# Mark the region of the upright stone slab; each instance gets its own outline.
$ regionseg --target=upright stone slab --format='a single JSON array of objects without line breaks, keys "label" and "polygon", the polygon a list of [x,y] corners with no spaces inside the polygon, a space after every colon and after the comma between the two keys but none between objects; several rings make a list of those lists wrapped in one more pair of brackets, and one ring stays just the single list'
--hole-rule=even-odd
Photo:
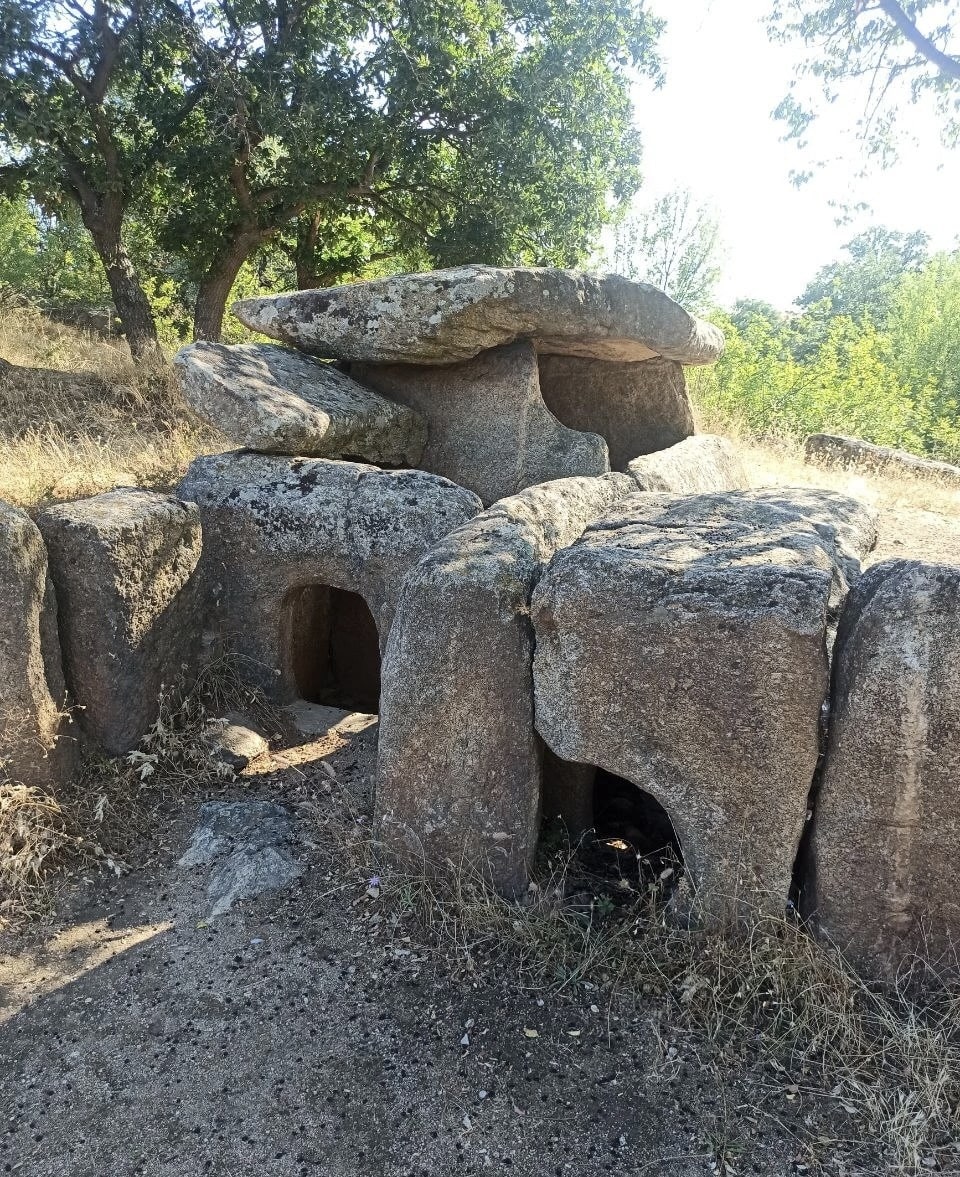
[{"label": "upright stone slab", "polygon": [[711,364],[723,350],[723,335],[715,326],[695,318],[657,288],[616,275],[597,276],[576,271],[541,268],[506,269],[468,264],[462,267],[241,301],[232,310],[247,327],[322,357],[378,363],[445,364],[469,359],[484,351],[522,340],[533,340],[540,355],[554,353],[615,361],[641,361],[659,357],[685,364]]},{"label": "upright stone slab", "polygon": [[25,512],[0,501],[0,778],[51,789],[67,777],[75,759],[75,744],[65,712],[67,696],[61,664],[55,595],[48,573],[47,553],[39,530]]},{"label": "upright stone slab", "polygon": [[694,433],[694,422],[682,366],[673,360],[652,359],[645,362],[610,362],[573,356],[544,354],[539,359],[539,379],[543,399],[549,409],[563,424],[581,431],[599,434],[607,441],[611,469],[625,471],[632,458],[673,446]]},{"label": "upright stone slab", "polygon": [[50,553],[50,565],[60,607],[60,626],[66,675],[71,694],[78,705],[78,723],[85,734],[111,756],[132,749],[158,718],[162,689],[174,690],[187,682],[191,669],[196,667],[202,635],[203,602],[197,570],[202,547],[199,511],[169,495],[134,489],[123,489],[42,510],[37,519]]},{"label": "upright stone slab", "polygon": [[748,476],[737,448],[726,438],[705,434],[699,434],[685,439],[658,452],[636,457],[628,462],[627,470],[642,491],[679,494],[702,494],[744,489],[749,486]]},{"label": "upright stone slab", "polygon": [[181,348],[173,362],[181,390],[195,411],[240,446],[262,452],[361,460],[393,466],[416,466],[426,440],[426,425],[409,407],[388,401],[370,389],[361,386],[331,365],[322,363],[282,347],[258,344],[226,345],[202,341]]},{"label": "upright stone slab", "polygon": [[558,422],[541,398],[536,353],[529,342],[491,350],[469,361],[443,367],[359,364],[351,369],[357,379],[395,400],[409,405],[428,421],[429,437],[420,462],[424,468],[444,476],[477,493],[486,505],[533,485],[566,476],[599,475],[609,470],[606,442],[595,434],[577,432]]},{"label": "upright stone slab", "polygon": [[828,691],[827,625],[832,597],[843,580],[833,545],[797,515],[738,494],[677,497],[637,493],[592,524],[578,542],[557,554],[534,592],[532,611],[536,635],[534,673],[537,728],[553,752],[568,761],[599,766],[650,793],[668,812],[682,845],[685,867],[707,913],[714,916],[730,907],[764,907],[783,910],[819,753],[821,713]]},{"label": "upright stone slab", "polygon": [[496,886],[509,894],[524,888],[537,841],[543,747],[534,732],[532,686],[533,632],[529,620],[529,600],[534,584],[553,553],[572,542],[591,519],[633,490],[632,480],[622,474],[597,478],[568,478],[541,485],[504,499],[449,534],[415,565],[405,581],[384,659],[376,809],[377,833],[390,852],[442,864],[448,860],[489,872]]},{"label": "upright stone slab", "polygon": [[830,733],[816,808],[812,844],[813,886],[808,901],[824,930],[867,974],[891,977],[912,953],[919,953],[944,968],[955,967],[960,946],[960,896],[957,885],[957,864],[960,859],[960,567],[896,560],[876,564],[865,573],[848,598],[837,641]]},{"label": "upright stone slab", "polygon": [[478,497],[438,476],[419,470],[384,471],[368,465],[319,459],[291,459],[240,452],[196,459],[179,488],[179,496],[199,505],[205,536],[203,571],[213,599],[211,622],[215,633],[241,656],[240,666],[251,682],[284,704],[322,688],[324,676],[334,665],[344,690],[365,699],[372,693],[370,678],[375,675],[379,691],[379,651],[387,639],[402,581],[411,567],[446,534],[482,510]]}]

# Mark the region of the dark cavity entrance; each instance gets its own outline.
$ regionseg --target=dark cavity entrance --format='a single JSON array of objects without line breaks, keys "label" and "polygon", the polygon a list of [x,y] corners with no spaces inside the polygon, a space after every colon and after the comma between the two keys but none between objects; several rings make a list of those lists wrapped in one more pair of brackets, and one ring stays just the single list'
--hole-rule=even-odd
[{"label": "dark cavity entrance", "polygon": [[565,762],[546,749],[543,778],[543,814],[547,831],[563,829],[584,869],[600,883],[606,879],[614,894],[619,887],[625,900],[632,891],[654,889],[667,896],[674,890],[684,868],[681,844],[667,812],[655,798],[626,779],[591,765]]},{"label": "dark cavity entrance", "polygon": [[293,683],[299,696],[307,701],[352,711],[375,713],[379,710],[381,661],[376,623],[363,597],[358,594],[322,585],[311,585],[296,591],[291,596],[288,612],[289,662]]}]

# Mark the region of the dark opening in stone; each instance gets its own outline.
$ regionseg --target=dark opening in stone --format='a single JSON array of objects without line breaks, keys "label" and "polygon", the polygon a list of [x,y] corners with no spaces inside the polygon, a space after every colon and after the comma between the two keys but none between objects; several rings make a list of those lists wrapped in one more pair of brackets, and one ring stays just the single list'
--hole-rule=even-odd
[{"label": "dark opening in stone", "polygon": [[292,681],[299,696],[306,701],[353,711],[375,713],[379,710],[381,664],[377,626],[366,602],[359,594],[323,585],[311,585],[294,591],[289,598],[287,612],[289,664]]},{"label": "dark opening in stone", "polygon": [[628,780],[598,768],[594,779],[593,794],[594,826],[596,840],[617,855],[627,854],[643,860],[655,874],[670,866],[682,866],[682,848],[667,811],[654,797]]}]

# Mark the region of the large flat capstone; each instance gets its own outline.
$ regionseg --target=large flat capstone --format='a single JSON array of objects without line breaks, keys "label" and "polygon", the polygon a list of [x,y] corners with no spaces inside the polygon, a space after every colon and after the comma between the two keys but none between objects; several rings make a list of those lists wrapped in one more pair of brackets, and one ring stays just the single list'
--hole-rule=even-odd
[{"label": "large flat capstone", "polygon": [[615,275],[595,276],[576,271],[541,268],[508,269],[470,265],[458,268],[397,276],[329,288],[244,300],[234,305],[233,312],[247,327],[322,357],[380,363],[442,364],[469,359],[483,351],[524,339],[533,340],[539,353],[553,353],[616,361],[640,361],[661,357],[689,365],[714,362],[724,348],[720,329],[693,317],[657,288]]},{"label": "large flat capstone", "polygon": [[550,412],[541,396],[537,355],[531,343],[522,342],[488,351],[468,361],[444,366],[356,364],[351,368],[358,380],[413,408],[428,422],[429,436],[420,465],[454,481],[479,495],[485,505],[539,483],[569,476],[601,475],[609,470],[607,446],[603,437],[569,428]]},{"label": "large flat capstone", "polygon": [[534,669],[537,728],[553,752],[571,763],[596,765],[650,793],[667,810],[681,842],[686,869],[708,914],[741,905],[783,908],[788,896],[794,860],[806,820],[808,796],[819,756],[821,714],[828,690],[827,634],[832,604],[846,584],[834,542],[797,513],[738,493],[675,497],[640,493],[630,497],[588,527],[581,540],[557,554],[534,592],[532,609],[536,638]]},{"label": "large flat capstone", "polygon": [[426,425],[413,409],[390,401],[360,385],[328,363],[322,363],[284,347],[260,344],[226,345],[201,341],[182,347],[173,361],[182,392],[195,411],[241,447],[268,453],[362,460],[392,466],[417,465],[426,439]]},{"label": "large flat capstone", "polygon": [[376,806],[377,835],[391,853],[442,864],[448,860],[488,873],[495,885],[509,894],[524,889],[536,845],[540,808],[543,748],[534,730],[532,675],[534,640],[528,605],[534,585],[554,552],[576,540],[590,520],[635,489],[629,476],[613,474],[598,478],[569,478],[550,482],[502,500],[449,534],[414,566],[404,584],[384,658]]},{"label": "large flat capstone", "polygon": [[915,952],[943,967],[955,967],[960,944],[960,896],[956,885],[960,851],[960,567],[898,560],[871,566],[848,597],[838,634],[830,733],[814,820],[812,844],[813,887],[808,903],[826,933],[868,974],[892,977]]},{"label": "large flat capstone", "polygon": [[202,545],[198,509],[169,495],[139,489],[123,489],[42,510],[37,519],[49,551],[50,567],[58,598],[65,670],[70,691],[79,706],[78,721],[83,731],[108,753],[118,755],[134,747],[158,717],[162,690],[181,685],[189,669],[196,666],[202,629],[202,596],[197,571]]}]

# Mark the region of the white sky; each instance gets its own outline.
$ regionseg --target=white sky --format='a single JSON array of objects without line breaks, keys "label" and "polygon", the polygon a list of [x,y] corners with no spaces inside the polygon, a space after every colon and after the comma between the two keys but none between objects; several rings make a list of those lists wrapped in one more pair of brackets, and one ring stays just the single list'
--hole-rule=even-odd
[{"label": "white sky", "polygon": [[[837,257],[844,242],[873,223],[904,231],[923,230],[930,234],[934,248],[952,248],[960,235],[960,150],[949,151],[939,142],[936,119],[911,108],[903,118],[915,141],[902,143],[899,162],[887,171],[874,170],[865,181],[856,178],[864,157],[845,129],[853,126],[863,109],[853,92],[831,112],[831,125],[818,119],[809,133],[810,147],[803,152],[793,143],[780,142],[784,128],[770,114],[786,92],[803,47],[771,45],[761,18],[769,11],[769,0],[652,0],[653,10],[669,21],[661,46],[668,81],[661,91],[641,90],[636,94],[637,120],[644,141],[644,186],[637,200],[641,207],[672,188],[687,187],[717,215],[725,248],[724,275],[716,297],[727,305],[739,297],[763,298],[786,310],[819,267]],[[837,228],[831,201],[868,201],[872,210]],[[789,178],[790,169],[804,170],[823,157],[838,158],[798,191]]]}]

